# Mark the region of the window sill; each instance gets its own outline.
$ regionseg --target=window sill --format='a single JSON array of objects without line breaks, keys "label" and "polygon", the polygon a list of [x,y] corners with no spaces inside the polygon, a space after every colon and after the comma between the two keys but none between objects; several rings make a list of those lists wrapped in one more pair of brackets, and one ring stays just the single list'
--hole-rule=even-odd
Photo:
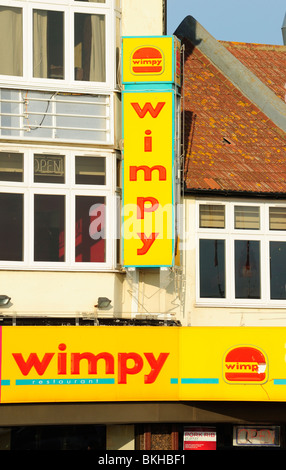
[{"label": "window sill", "polygon": [[234,303],[228,302],[222,303],[208,302],[210,303],[204,302],[196,302],[195,305],[196,308],[232,308],[237,309],[235,308],[254,309],[258,310],[263,309],[286,309],[286,300],[282,303],[281,301],[273,302],[269,302],[261,301],[261,303],[257,302],[253,303],[249,302],[245,303]]},{"label": "window sill", "polygon": [[125,270],[120,267],[116,268],[108,267],[84,267],[86,268],[78,267],[80,268],[74,267],[66,267],[68,268],[51,266],[47,267],[41,266],[42,267],[24,266],[6,266],[0,265],[0,271],[18,271],[41,272],[55,272],[59,273],[64,272],[71,272],[78,273],[82,272],[103,273],[118,273],[125,274]]}]

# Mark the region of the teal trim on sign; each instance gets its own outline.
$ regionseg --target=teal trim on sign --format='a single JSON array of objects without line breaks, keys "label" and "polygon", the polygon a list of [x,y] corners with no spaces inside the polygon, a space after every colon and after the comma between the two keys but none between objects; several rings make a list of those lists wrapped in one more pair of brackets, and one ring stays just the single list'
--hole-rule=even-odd
[{"label": "teal trim on sign", "polygon": [[217,378],[182,378],[181,381],[182,384],[217,384],[219,383],[219,379]]},{"label": "teal trim on sign", "polygon": [[[217,378],[182,378],[180,381],[181,384],[195,384],[193,385],[200,384],[217,384],[219,383],[219,379]],[[171,384],[177,384],[179,383],[179,379],[177,378],[171,378],[170,381]]]},{"label": "teal trim on sign", "polygon": [[286,385],[286,379],[274,379],[274,385]]},{"label": "teal trim on sign", "polygon": [[170,381],[171,384],[178,384],[178,378],[171,378]]}]

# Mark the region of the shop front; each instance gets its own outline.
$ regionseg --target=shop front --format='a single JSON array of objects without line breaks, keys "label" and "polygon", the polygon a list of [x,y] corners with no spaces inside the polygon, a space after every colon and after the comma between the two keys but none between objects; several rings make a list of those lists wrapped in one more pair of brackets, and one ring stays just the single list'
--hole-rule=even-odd
[{"label": "shop front", "polygon": [[2,326],[1,331],[1,371],[0,446],[2,450],[120,450],[173,451],[206,450],[285,449],[286,408],[285,403],[285,332],[282,328],[234,328],[127,326],[116,327],[110,326]]}]

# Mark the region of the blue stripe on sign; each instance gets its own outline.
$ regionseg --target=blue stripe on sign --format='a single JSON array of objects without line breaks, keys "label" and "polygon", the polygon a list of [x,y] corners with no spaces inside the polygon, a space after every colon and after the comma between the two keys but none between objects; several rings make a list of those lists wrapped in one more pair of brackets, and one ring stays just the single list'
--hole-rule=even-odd
[{"label": "blue stripe on sign", "polygon": [[21,380],[16,380],[16,385],[83,385],[104,384],[112,384],[116,383],[114,378],[100,379],[92,379],[88,378],[86,379],[41,379],[35,380],[31,379]]},{"label": "blue stripe on sign", "polygon": [[[181,380],[181,384],[217,384],[219,383],[219,379],[215,378],[182,378]],[[171,378],[170,381],[171,384],[177,384],[179,383],[179,379],[177,378]]]},{"label": "blue stripe on sign", "polygon": [[170,381],[171,384],[178,384],[178,378],[171,378]]},{"label": "blue stripe on sign", "polygon": [[182,378],[181,381],[182,384],[217,384],[219,383],[219,379],[215,378]]},{"label": "blue stripe on sign", "polygon": [[274,385],[286,385],[286,379],[274,379]]},{"label": "blue stripe on sign", "polygon": [[10,385],[10,380],[1,380],[1,386],[6,386]]}]

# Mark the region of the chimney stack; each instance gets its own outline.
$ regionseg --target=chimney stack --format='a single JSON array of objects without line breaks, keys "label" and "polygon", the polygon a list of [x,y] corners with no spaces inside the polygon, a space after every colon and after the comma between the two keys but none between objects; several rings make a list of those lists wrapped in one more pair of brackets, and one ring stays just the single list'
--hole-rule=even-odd
[{"label": "chimney stack", "polygon": [[282,26],[281,30],[282,29],[283,42],[285,46],[286,44],[286,13],[284,19]]}]

